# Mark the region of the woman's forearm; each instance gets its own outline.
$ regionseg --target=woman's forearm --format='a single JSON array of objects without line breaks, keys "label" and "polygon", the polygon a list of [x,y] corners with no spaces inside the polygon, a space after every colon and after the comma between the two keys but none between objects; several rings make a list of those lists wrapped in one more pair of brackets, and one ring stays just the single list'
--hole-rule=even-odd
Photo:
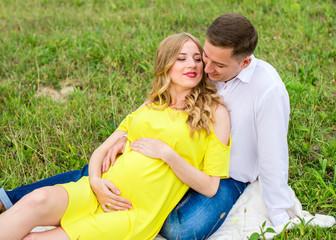
[{"label": "woman's forearm", "polygon": [[89,176],[90,180],[95,177],[100,178],[102,173],[102,167],[101,169],[102,161],[103,161],[105,152],[102,151],[98,149],[96,149],[93,153],[90,159],[89,164]]},{"label": "woman's forearm", "polygon": [[174,151],[166,157],[168,158],[163,159],[170,167],[178,178],[183,182],[196,191],[208,197],[212,197],[216,194],[219,185],[220,177],[215,176],[211,176],[201,171],[193,166],[183,159],[180,155]]},{"label": "woman's forearm", "polygon": [[100,178],[102,173],[102,163],[108,151],[118,139],[126,134],[128,132],[122,131],[115,131],[107,140],[94,151],[90,159],[89,164],[89,175],[90,179],[96,177]]},{"label": "woman's forearm", "polygon": [[211,176],[201,171],[193,166],[185,160],[172,148],[168,145],[162,141],[157,139],[151,138],[141,138],[136,140],[131,143],[131,150],[139,152],[148,157],[160,159],[167,163],[173,171],[178,178],[183,182],[196,191],[208,197],[215,195],[218,189],[220,177],[215,176]]}]

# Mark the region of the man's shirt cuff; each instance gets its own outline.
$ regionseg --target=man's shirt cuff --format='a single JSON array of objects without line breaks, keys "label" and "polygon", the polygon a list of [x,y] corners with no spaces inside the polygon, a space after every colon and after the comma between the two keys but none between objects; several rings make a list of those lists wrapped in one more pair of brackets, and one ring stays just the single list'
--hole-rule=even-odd
[{"label": "man's shirt cuff", "polygon": [[273,213],[271,214],[270,212],[269,216],[274,226],[277,226],[281,224],[287,223],[289,220],[289,216],[285,209],[283,211],[282,209],[280,213],[279,210],[277,210]]}]

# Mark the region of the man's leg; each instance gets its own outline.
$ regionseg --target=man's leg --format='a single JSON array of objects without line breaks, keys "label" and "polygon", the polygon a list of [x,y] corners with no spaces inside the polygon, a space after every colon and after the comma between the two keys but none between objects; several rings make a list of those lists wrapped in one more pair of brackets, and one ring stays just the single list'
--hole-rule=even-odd
[{"label": "man's leg", "polygon": [[222,179],[218,190],[215,196],[211,198],[208,198],[203,195],[198,193],[194,190],[190,189],[179,203],[169,215],[166,220],[159,234],[169,240],[174,240],[179,239],[183,240],[202,239],[206,239],[218,229],[223,223],[232,207],[239,197],[242,194],[246,187],[245,183],[240,182],[230,178],[228,179]]},{"label": "man's leg", "polygon": [[8,209],[14,204],[22,198],[22,197],[36,189],[47,186],[54,186],[52,185],[67,183],[72,181],[74,182],[78,181],[81,177],[86,176],[88,176],[88,165],[86,165],[80,170],[71,171],[56,175],[51,177],[31,184],[22,186],[10,191],[6,191],[2,188],[0,188],[0,213],[1,211],[1,205],[4,205],[5,209]]}]

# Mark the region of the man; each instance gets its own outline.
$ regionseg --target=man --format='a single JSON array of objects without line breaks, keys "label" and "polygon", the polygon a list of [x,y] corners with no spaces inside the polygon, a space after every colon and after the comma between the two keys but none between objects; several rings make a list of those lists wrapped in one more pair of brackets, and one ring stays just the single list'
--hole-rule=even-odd
[{"label": "man", "polygon": [[[207,29],[203,58],[206,65],[205,70],[210,80],[214,82],[230,113],[232,142],[230,162],[230,178],[221,180],[217,194],[211,198],[207,198],[191,189],[170,214],[161,230],[160,234],[169,240],[178,239],[200,239],[207,238],[221,226],[231,208],[245,189],[247,184],[259,178],[262,184],[265,204],[268,208],[270,218],[275,226],[290,220],[286,210],[292,206],[288,183],[288,158],[287,133],[289,118],[289,97],[284,85],[276,70],[270,65],[262,60],[256,59],[253,55],[258,39],[257,31],[249,20],[238,14],[226,13],[216,19]],[[105,211],[129,209],[132,205],[129,201],[119,196],[119,190],[110,182],[95,176],[91,182],[92,188]],[[0,199],[7,208],[25,194],[38,187],[77,180],[83,175],[88,175],[87,166],[81,171],[75,171],[61,174],[45,180],[7,192],[0,190]],[[122,151],[126,138],[121,138],[110,152],[103,163],[89,163],[95,165],[102,165],[102,170],[107,171],[112,158],[112,165],[116,155]]]}]

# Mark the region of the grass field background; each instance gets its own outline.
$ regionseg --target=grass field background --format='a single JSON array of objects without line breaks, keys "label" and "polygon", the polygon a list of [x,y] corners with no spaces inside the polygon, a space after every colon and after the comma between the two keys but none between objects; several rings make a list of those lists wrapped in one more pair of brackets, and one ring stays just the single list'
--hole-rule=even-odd
[{"label": "grass field background", "polygon": [[[279,0],[232,1],[174,0],[141,1],[123,0],[108,1],[98,0],[0,0],[0,186],[10,189],[42,179],[65,171],[79,169],[87,163],[92,151],[108,137],[127,113],[137,108],[145,99],[151,84],[155,51],[160,41],[171,33],[190,32],[204,42],[206,28],[216,17],[225,12],[236,12],[248,17],[258,30],[260,40],[254,55],[274,65],[288,88],[291,104],[291,115],[288,139],[290,154],[289,182],[306,211],[336,216],[336,91],[335,72],[336,50],[336,2],[316,0],[299,1]],[[329,229],[299,227],[286,233],[285,239],[336,239],[336,226]]]}]

